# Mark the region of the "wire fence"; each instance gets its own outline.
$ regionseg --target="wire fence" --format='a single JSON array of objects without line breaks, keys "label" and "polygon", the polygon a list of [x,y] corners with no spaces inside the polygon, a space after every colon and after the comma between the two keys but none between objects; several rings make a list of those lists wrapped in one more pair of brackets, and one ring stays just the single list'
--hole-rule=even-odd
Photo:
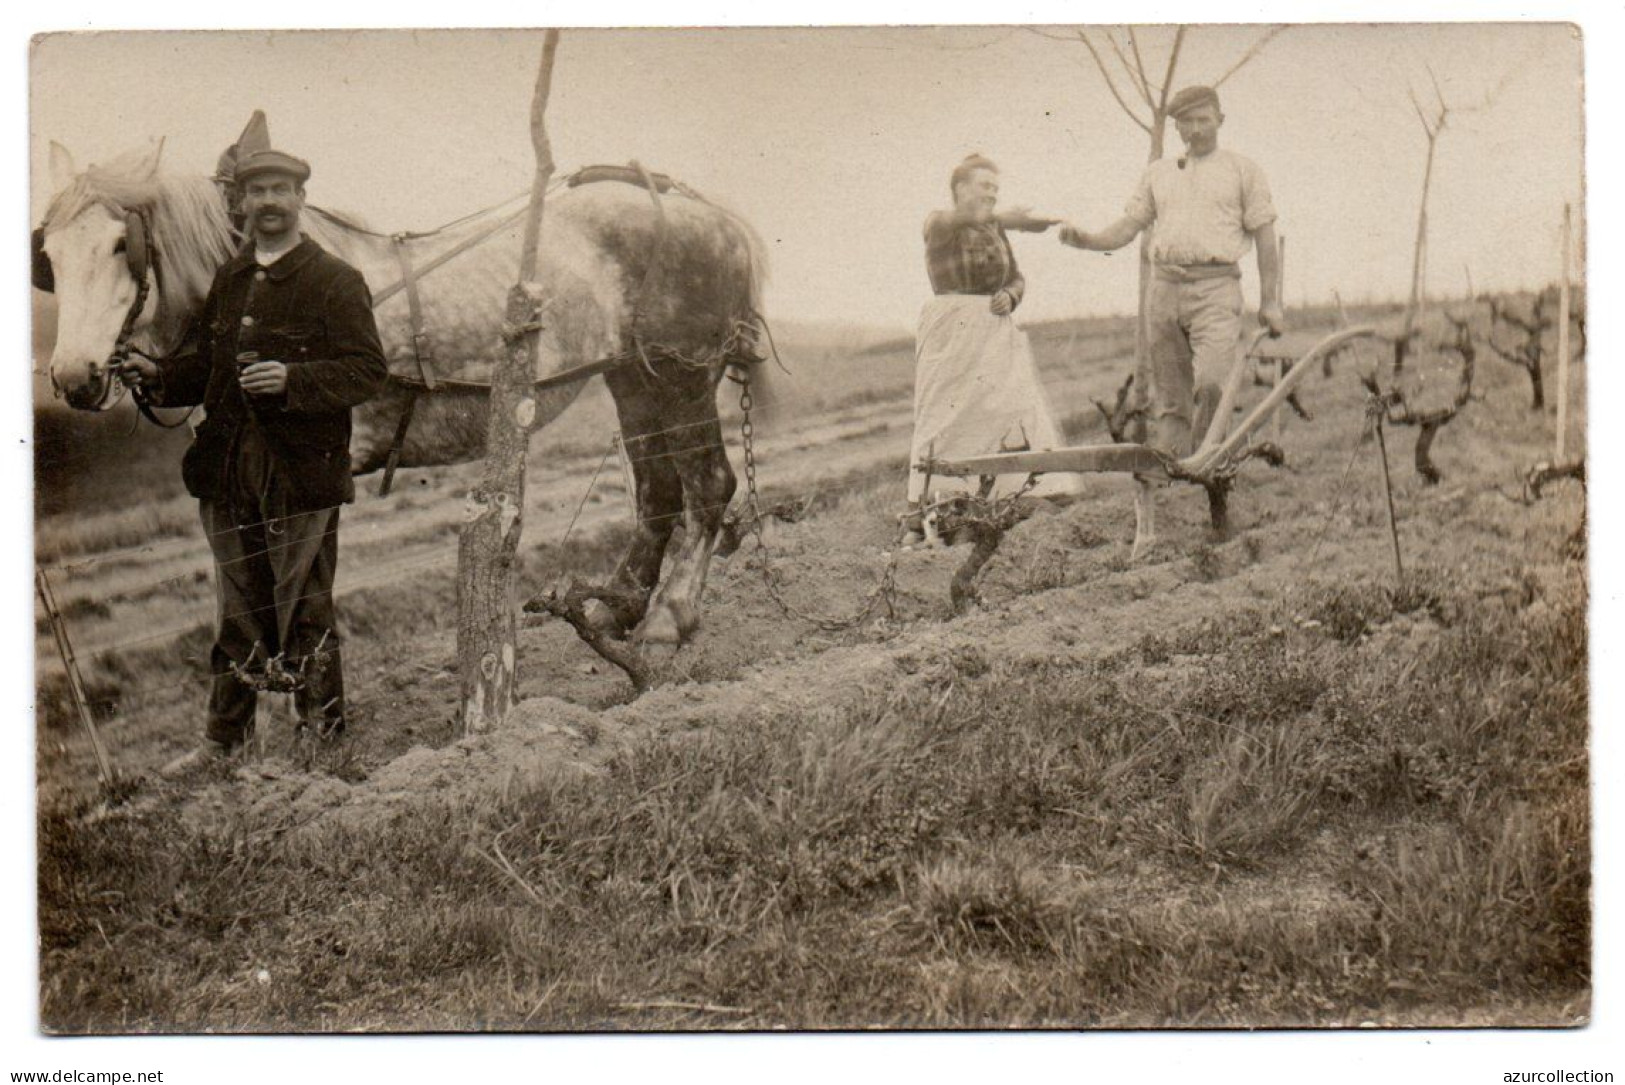
[{"label": "wire fence", "polygon": [[[274,610],[312,598],[324,593],[309,593],[291,599],[171,625],[106,644],[87,645],[84,650],[88,655],[104,656],[206,630],[210,621],[220,622]],[[346,594],[374,589],[400,580],[406,574],[454,565],[458,555],[437,553],[377,567],[360,581],[342,585]],[[854,473],[833,472],[818,481],[798,502],[808,508],[836,486],[843,492],[860,490],[886,479],[900,480],[898,468],[891,466]],[[42,573],[61,572],[78,573],[93,565],[152,552],[152,546],[137,546],[100,554],[86,560],[38,565]],[[614,450],[614,443],[598,462],[569,521],[554,547],[565,548]],[[731,500],[634,518],[634,523],[645,525],[723,509],[735,503]],[[621,438],[622,447],[698,427],[719,425],[714,419],[706,419]],[[298,543],[299,539],[274,543],[213,564],[216,570],[262,558]],[[206,533],[206,539],[237,531],[264,528],[273,533],[276,525],[289,517],[272,517]],[[151,582],[146,587],[157,588],[184,581],[195,581],[205,567],[201,567]],[[628,458],[632,465],[669,454]],[[146,692],[138,690],[121,692],[119,701]],[[217,676],[212,675],[185,681],[207,683]],[[382,524],[363,524],[357,528],[379,530]],[[328,512],[343,506],[333,505],[313,512]],[[336,523],[320,537],[338,532]],[[165,683],[155,688],[171,688],[174,683]]]},{"label": "wire fence", "polygon": [[[181,555],[195,550],[199,540],[207,542],[214,538],[238,531],[262,528],[274,529],[275,525],[290,517],[281,516],[262,519],[172,540],[137,544],[83,556],[56,559],[36,563],[36,567],[50,572],[80,573],[100,565],[141,557],[151,559],[156,556]],[[723,426],[720,419],[707,418],[648,432],[620,436],[629,464],[668,457],[712,447],[709,443],[695,445],[690,448],[641,456],[632,455],[633,446],[670,434],[708,426]],[[344,502],[306,511],[295,515],[327,512],[344,507]],[[190,573],[168,578],[159,584],[187,579]],[[375,525],[357,525],[366,529]],[[730,436],[724,431],[724,442]]]}]

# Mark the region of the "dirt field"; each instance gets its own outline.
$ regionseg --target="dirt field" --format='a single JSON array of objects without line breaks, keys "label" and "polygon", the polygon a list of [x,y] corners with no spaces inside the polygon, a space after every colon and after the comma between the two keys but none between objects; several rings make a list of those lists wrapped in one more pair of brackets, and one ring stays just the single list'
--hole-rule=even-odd
[{"label": "dirt field", "polygon": [[[339,577],[353,726],[339,747],[296,748],[284,706],[267,706],[251,761],[237,769],[160,781],[154,770],[198,741],[212,605],[207,549],[170,479],[138,491],[93,471],[63,471],[38,508],[37,538],[125,788],[118,805],[98,801],[90,752],[71,715],[49,634],[38,638],[43,1020],[49,1029],[80,1030],[1072,1025],[1578,1023],[1589,1013],[1584,564],[1564,556],[1585,500],[1568,482],[1531,507],[1510,500],[1523,470],[1550,455],[1552,417],[1530,412],[1524,374],[1486,356],[1470,403],[1434,445],[1443,483],[1426,487],[1408,463],[1415,431],[1388,431],[1405,582],[1397,587],[1376,446],[1361,441],[1363,394],[1348,367],[1303,389],[1314,421],[1287,420],[1284,470],[1248,464],[1231,499],[1232,536],[1210,539],[1202,493],[1180,485],[1164,495],[1161,548],[1130,566],[1131,483],[1096,476],[1081,500],[1040,510],[1010,533],[981,578],[981,605],[955,619],[947,586],[967,548],[901,551],[891,606],[838,633],[783,615],[764,592],[753,542],[713,568],[699,640],[656,663],[660,686],[642,697],[559,622],[522,632],[523,705],[505,732],[460,741],[456,725],[454,562],[461,500],[477,466],[405,472],[394,495],[346,509]],[[840,615],[864,601],[894,548],[909,436],[910,357],[902,343],[786,346],[798,379],[759,444],[764,496],[808,501],[806,517],[769,529],[770,557],[799,607]],[[607,397],[596,386],[534,445],[526,502],[525,591],[611,568],[630,516]],[[1036,329],[1044,379],[1074,441],[1105,440],[1089,397],[1110,398],[1124,373],[1125,324]],[[119,443],[153,438],[81,438],[156,477],[174,469]],[[400,945],[386,954],[366,933],[387,919]],[[139,856],[179,840],[168,868]]]}]

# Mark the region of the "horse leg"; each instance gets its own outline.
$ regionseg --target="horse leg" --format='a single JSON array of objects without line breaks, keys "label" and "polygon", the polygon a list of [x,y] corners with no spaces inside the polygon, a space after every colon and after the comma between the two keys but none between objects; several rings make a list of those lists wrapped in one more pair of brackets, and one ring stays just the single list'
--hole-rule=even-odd
[{"label": "horse leg", "polygon": [[597,628],[618,633],[629,631],[643,621],[660,574],[665,551],[683,510],[683,490],[671,439],[682,435],[663,432],[663,418],[653,408],[652,397],[640,379],[613,379],[618,375],[610,373],[608,382],[621,423],[623,444],[633,471],[637,517],[629,547],[610,580],[620,599],[588,607],[587,618]]},{"label": "horse leg", "polygon": [[1155,485],[1148,481],[1136,478],[1135,483],[1135,513],[1136,517],[1135,536],[1129,561],[1136,563],[1158,543],[1155,512]]},{"label": "horse leg", "polygon": [[691,638],[700,625],[700,604],[711,558],[720,532],[726,508],[736,489],[736,479],[726,456],[715,404],[714,379],[710,379],[688,396],[683,396],[669,416],[672,425],[682,427],[671,435],[672,456],[682,488],[684,536],[668,577],[656,590],[640,632],[641,639],[649,643],[678,644]]}]

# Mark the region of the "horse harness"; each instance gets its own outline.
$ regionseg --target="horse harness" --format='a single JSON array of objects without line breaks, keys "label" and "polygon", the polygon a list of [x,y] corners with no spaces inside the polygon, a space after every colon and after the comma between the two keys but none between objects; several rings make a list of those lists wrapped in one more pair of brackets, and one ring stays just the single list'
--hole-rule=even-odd
[{"label": "horse harness", "polygon": [[[162,360],[135,346],[132,341],[135,326],[150,296],[152,280],[161,276],[158,251],[153,244],[150,222],[145,211],[138,209],[124,211],[126,266],[136,286],[136,295],[127,311],[111,353],[104,364],[122,380],[119,370],[132,354],[152,360]],[[165,429],[179,428],[191,417],[192,410],[175,422],[167,423],[157,417],[152,408],[150,398],[142,384],[126,382],[138,411],[151,423]],[[196,328],[189,327],[181,339],[183,345]]]},{"label": "horse harness", "polygon": [[[407,380],[408,394],[388,452],[379,497],[389,493],[420,394],[458,381],[442,381],[435,376],[433,341],[424,322],[419,283],[424,276],[518,221],[525,212],[523,207],[419,267],[413,265],[408,247],[411,241],[441,232],[390,234],[402,278],[373,295],[374,309],[403,289],[406,293],[414,354],[421,384]],[[670,228],[661,197],[674,190],[686,197],[705,202],[698,192],[667,175],[648,171],[636,161],[627,166],[601,165],[583,167],[562,180],[570,188],[592,183],[613,181],[637,185],[648,191],[656,216],[654,248],[634,302],[632,321],[632,351],[578,364],[534,382],[536,392],[581,381],[638,359],[652,375],[654,371],[642,332],[645,299],[653,289],[662,265]],[[126,314],[106,365],[116,372],[133,353],[152,360],[163,360],[132,345],[134,328],[149,299],[152,279],[161,276],[158,251],[152,244],[150,223],[145,210],[126,210],[125,263],[136,286],[136,295]],[[35,230],[32,285],[47,292],[54,291],[54,276],[43,250],[43,230]],[[144,387],[131,384],[132,397],[141,415],[160,428],[178,428],[191,415],[169,424],[156,417]],[[743,361],[758,360],[742,329],[736,327],[725,345],[724,355]],[[339,225],[357,232],[381,236],[333,213],[311,208]],[[531,324],[512,333],[521,336],[541,329]],[[750,319],[761,323],[760,313],[751,312]],[[181,344],[191,337],[196,328],[189,328]]]},{"label": "horse harness", "polygon": [[[519,220],[528,208],[522,207],[417,268],[410,259],[409,242],[441,232],[389,234],[402,277],[374,294],[374,309],[400,291],[406,294],[413,349],[421,383],[405,380],[408,391],[387,455],[378,496],[389,494],[420,395],[444,385],[458,386],[465,382],[440,379],[435,376],[433,339],[424,323],[419,283],[423,277],[492,237]],[[575,188],[588,183],[621,182],[644,188],[649,194],[655,213],[655,235],[651,255],[634,302],[631,325],[632,351],[577,364],[533,382],[533,391],[538,392],[584,380],[638,360],[652,376],[655,372],[642,330],[646,299],[653,290],[662,267],[670,229],[662,197],[673,190],[690,199],[706,202],[698,192],[665,174],[651,173],[635,160],[626,166],[598,165],[581,168],[563,179],[564,186]],[[503,331],[509,342],[540,330],[541,324],[533,322]],[[322,211],[346,227],[365,233],[374,233]],[[724,350],[726,354],[751,361],[751,351]],[[736,349],[742,337],[737,328],[726,343]]]}]

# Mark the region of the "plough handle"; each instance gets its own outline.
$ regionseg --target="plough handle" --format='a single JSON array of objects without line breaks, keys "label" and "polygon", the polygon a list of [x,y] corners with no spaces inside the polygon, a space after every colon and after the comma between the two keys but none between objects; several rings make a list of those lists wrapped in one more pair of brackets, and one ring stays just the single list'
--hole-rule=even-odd
[{"label": "plough handle", "polygon": [[1251,359],[1259,344],[1268,333],[1268,329],[1260,327],[1251,337],[1245,349],[1238,354],[1227,377],[1218,406],[1197,451],[1198,456],[1205,455],[1223,440]]},{"label": "plough handle", "polygon": [[1306,374],[1311,364],[1355,339],[1377,336],[1377,329],[1369,324],[1335,331],[1304,354],[1278,382],[1269,395],[1251,411],[1226,439],[1205,451],[1201,450],[1181,462],[1181,468],[1191,474],[1207,475],[1214,465],[1232,457],[1252,433],[1269,417],[1271,412],[1279,408]]}]

